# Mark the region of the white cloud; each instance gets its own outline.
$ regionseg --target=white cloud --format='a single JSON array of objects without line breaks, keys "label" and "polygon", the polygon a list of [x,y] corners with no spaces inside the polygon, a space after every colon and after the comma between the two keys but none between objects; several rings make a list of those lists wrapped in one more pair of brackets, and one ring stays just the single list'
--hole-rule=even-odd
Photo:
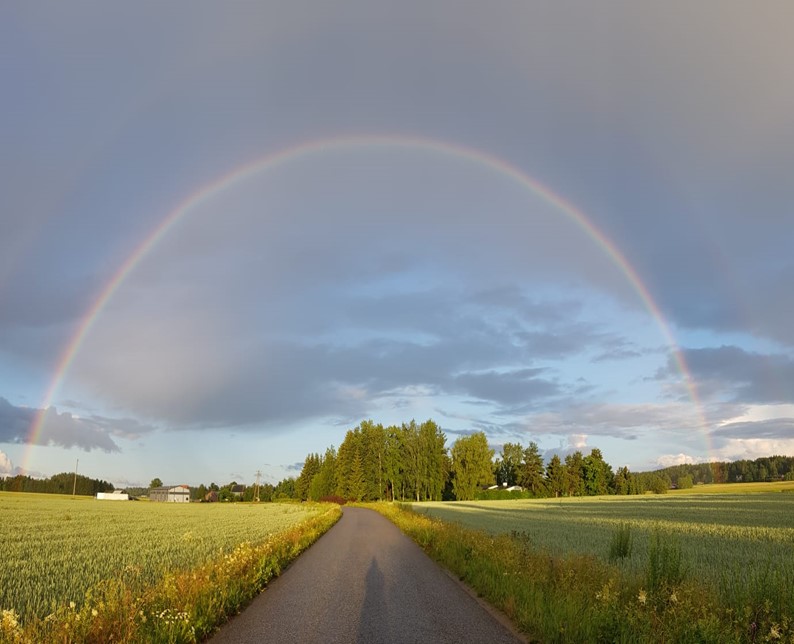
[{"label": "white cloud", "polygon": [[794,439],[774,439],[754,438],[744,439],[739,438],[727,440],[727,444],[717,450],[716,455],[721,460],[730,461],[747,459],[751,460],[772,455],[794,456]]},{"label": "white cloud", "polygon": [[4,452],[0,451],[0,475],[8,475],[13,473],[14,471],[13,463],[10,459]]},{"label": "white cloud", "polygon": [[587,434],[573,434],[568,437],[568,446],[579,450],[584,449],[587,445]]},{"label": "white cloud", "polygon": [[794,404],[783,404],[771,405],[750,405],[743,409],[743,414],[725,419],[717,424],[721,427],[740,422],[757,422],[788,418],[794,418]]},{"label": "white cloud", "polygon": [[657,465],[662,468],[665,468],[678,465],[689,464],[694,464],[703,462],[703,458],[695,457],[682,453],[678,454],[666,454],[659,457],[656,461]]}]

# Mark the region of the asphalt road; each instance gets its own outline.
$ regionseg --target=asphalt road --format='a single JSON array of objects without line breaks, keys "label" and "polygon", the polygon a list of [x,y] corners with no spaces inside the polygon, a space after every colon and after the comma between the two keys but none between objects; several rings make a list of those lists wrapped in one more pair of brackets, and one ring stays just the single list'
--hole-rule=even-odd
[{"label": "asphalt road", "polygon": [[495,614],[427,556],[421,549],[390,522],[374,511],[360,508],[345,508],[342,519],[298,559],[239,615],[235,617],[210,641],[215,644],[262,643],[362,643],[469,643],[498,644],[524,641]]}]

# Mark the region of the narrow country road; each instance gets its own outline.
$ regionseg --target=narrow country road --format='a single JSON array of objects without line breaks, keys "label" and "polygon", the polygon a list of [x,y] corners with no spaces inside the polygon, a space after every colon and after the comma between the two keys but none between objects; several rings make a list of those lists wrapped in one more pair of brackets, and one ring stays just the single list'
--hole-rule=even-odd
[{"label": "narrow country road", "polygon": [[297,560],[241,613],[221,629],[211,641],[215,644],[266,643],[272,644],[351,643],[371,644],[390,643],[514,643],[524,641],[433,561],[413,542],[389,521],[374,511],[360,508],[344,508],[342,519]]}]

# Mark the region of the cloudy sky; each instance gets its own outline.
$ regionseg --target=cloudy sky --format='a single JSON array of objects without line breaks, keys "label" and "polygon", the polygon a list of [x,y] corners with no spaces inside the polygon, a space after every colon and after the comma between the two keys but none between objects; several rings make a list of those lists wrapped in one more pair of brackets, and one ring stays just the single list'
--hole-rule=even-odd
[{"label": "cloudy sky", "polygon": [[253,481],[257,469],[275,483],[310,451],[322,451],[366,417],[385,424],[434,418],[452,440],[482,429],[497,450],[505,442],[537,442],[547,454],[600,447],[610,463],[640,470],[676,463],[794,453],[794,81],[794,5],[788,2],[456,2],[204,3],[6,2],[0,10],[0,200],[0,473],[47,475],[72,469],[117,483]]}]

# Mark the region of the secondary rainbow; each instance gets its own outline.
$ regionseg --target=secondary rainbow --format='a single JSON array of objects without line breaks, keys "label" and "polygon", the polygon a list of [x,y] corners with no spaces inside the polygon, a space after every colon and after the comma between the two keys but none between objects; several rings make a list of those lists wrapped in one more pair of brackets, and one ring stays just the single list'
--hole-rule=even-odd
[{"label": "secondary rainbow", "polygon": [[[200,187],[172,209],[122,264],[99,293],[66,346],[57,363],[54,375],[31,425],[27,440],[28,448],[22,465],[27,464],[30,447],[39,441],[48,408],[88,334],[106,305],[133,270],[171,229],[196,207],[239,182],[258,174],[302,159],[308,156],[340,151],[371,148],[404,149],[428,152],[469,161],[513,180],[532,193],[540,197],[579,226],[603,251],[626,278],[654,320],[673,354],[676,365],[684,380],[690,397],[697,411],[701,428],[705,430],[706,425],[696,387],[683,355],[660,309],[637,273],[614,243],[591,222],[583,212],[569,201],[507,161],[484,151],[458,144],[430,138],[398,135],[354,135],[311,140],[271,153],[245,164]],[[708,432],[704,431],[709,451]]]}]

